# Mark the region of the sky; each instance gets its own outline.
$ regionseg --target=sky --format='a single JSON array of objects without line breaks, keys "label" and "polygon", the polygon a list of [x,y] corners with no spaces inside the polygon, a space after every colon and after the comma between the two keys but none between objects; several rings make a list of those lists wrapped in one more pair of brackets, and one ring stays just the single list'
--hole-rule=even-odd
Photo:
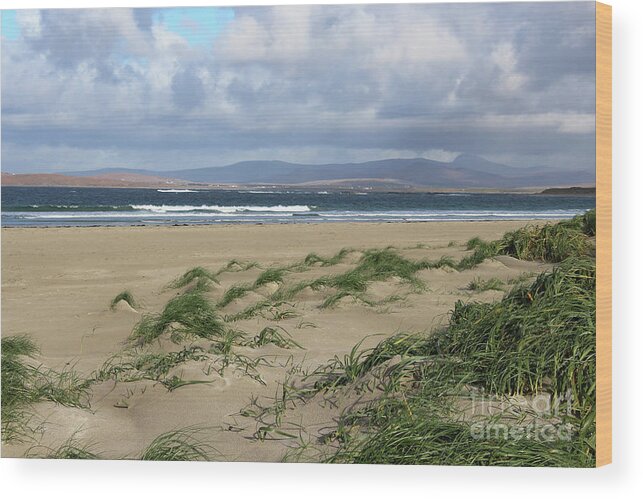
[{"label": "sky", "polygon": [[278,160],[314,164],[360,162],[379,159],[420,157],[448,161],[465,152],[513,166],[594,170],[595,160],[595,25],[593,2],[532,3],[422,4],[137,9],[23,10],[2,12],[1,80],[2,170],[10,172],[50,172],[119,167],[167,170],[225,165],[246,160]]}]

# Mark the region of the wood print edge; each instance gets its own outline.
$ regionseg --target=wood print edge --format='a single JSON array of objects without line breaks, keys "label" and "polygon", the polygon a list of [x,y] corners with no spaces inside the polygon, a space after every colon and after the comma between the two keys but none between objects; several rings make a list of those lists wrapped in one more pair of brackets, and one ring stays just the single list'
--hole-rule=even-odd
[{"label": "wood print edge", "polygon": [[596,467],[612,463],[612,268],[611,239],[612,201],[612,37],[612,6],[596,2],[596,167],[597,195],[596,199],[597,219],[597,264],[596,339],[597,348],[596,413]]}]

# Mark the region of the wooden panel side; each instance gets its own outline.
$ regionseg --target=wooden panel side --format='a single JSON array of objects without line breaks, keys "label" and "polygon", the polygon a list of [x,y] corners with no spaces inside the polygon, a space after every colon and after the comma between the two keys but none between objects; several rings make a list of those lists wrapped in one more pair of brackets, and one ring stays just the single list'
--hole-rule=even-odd
[{"label": "wooden panel side", "polygon": [[612,121],[612,8],[608,5],[596,3],[596,160],[597,198],[597,336],[596,445],[596,465],[600,466],[611,463],[612,459],[612,250]]}]

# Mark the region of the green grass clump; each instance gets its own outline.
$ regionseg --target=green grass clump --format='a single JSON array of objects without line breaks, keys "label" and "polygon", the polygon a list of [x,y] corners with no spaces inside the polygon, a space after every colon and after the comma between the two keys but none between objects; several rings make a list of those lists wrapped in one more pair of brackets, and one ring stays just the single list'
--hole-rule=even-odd
[{"label": "green grass clump", "polygon": [[438,260],[427,263],[427,267],[431,269],[440,268],[447,268],[458,269],[458,264],[452,257],[448,256],[442,256]]},{"label": "green grass clump", "polygon": [[[381,342],[376,348],[361,352],[356,348],[342,360],[338,356],[325,368],[315,374],[321,378],[316,385],[318,389],[341,386],[354,382],[394,357],[399,360],[387,368],[381,380],[384,395],[362,411],[345,415],[343,424],[357,425],[362,437],[347,440],[330,460],[344,462],[406,464],[516,465],[529,466],[593,466],[595,458],[595,381],[596,377],[595,294],[596,277],[594,260],[589,258],[568,258],[552,271],[539,275],[533,283],[516,286],[497,303],[457,303],[446,328],[431,335],[400,335]],[[570,438],[550,441],[504,438],[475,438],[471,421],[464,420],[456,402],[472,390],[476,390],[488,397],[503,400],[511,396],[528,396],[544,393],[556,400],[561,398],[569,401],[569,407],[556,423],[571,425]],[[522,418],[516,417],[509,423],[519,426],[527,424]],[[488,415],[485,422],[508,423]]]},{"label": "green grass clump", "polygon": [[359,260],[356,267],[344,273],[316,280],[316,284],[333,287],[346,294],[362,293],[366,291],[369,283],[375,281],[383,281],[396,277],[419,288],[423,285],[415,276],[418,271],[429,267],[429,262],[416,262],[403,257],[389,247],[385,249],[375,249],[366,251]]},{"label": "green grass clump", "polygon": [[[264,285],[272,282],[282,284],[286,273],[293,272],[303,272],[313,265],[319,263],[323,266],[333,266],[340,262],[350,253],[355,250],[344,248],[330,258],[322,257],[314,253],[307,255],[304,260],[282,268],[269,268],[261,273],[254,283],[246,283],[236,284],[227,290],[217,304],[217,308],[223,308],[233,301],[243,297],[248,293]],[[318,289],[328,284],[329,278],[324,277],[310,281],[302,281],[289,286],[282,286],[270,297],[269,301],[280,302],[294,298],[299,292],[308,287]],[[250,316],[267,305],[263,304],[257,307],[249,307],[244,317]],[[337,280],[343,279],[347,281],[356,277],[351,275],[342,276]],[[345,282],[342,286],[349,287],[351,283]]]},{"label": "green grass clump", "polygon": [[415,277],[414,274],[419,271],[428,267],[427,262],[415,262],[401,256],[394,251],[389,249],[381,250],[368,250],[360,259],[356,271],[366,276],[369,280],[376,281],[382,281],[394,277],[398,277],[407,281],[413,281]]},{"label": "green grass clump", "polygon": [[503,289],[504,283],[500,279],[496,278],[492,278],[488,280],[483,279],[479,277],[475,277],[467,286],[467,290],[468,289],[472,291],[481,292],[489,290],[495,290],[500,291]]},{"label": "green grass clump", "polygon": [[326,298],[322,303],[319,308],[325,309],[335,307],[339,303],[341,299],[347,297],[351,297],[357,300],[357,296],[360,296],[360,293],[353,292],[346,290],[341,290]]},{"label": "green grass clump", "polygon": [[[429,262],[421,261],[416,262],[405,258],[390,248],[384,249],[372,249],[364,252],[357,263],[355,268],[339,274],[323,276],[313,280],[306,280],[295,283],[289,286],[281,286],[269,299],[273,301],[285,301],[293,299],[297,294],[307,288],[317,291],[323,288],[335,288],[335,293],[324,300],[320,308],[334,307],[341,298],[348,296],[369,305],[376,304],[364,296],[370,282],[383,281],[396,277],[413,286],[416,291],[424,289],[424,283],[414,275],[420,270],[432,267]],[[331,259],[324,261],[330,265],[336,260],[354,250],[344,249]],[[309,255],[307,258],[309,262],[319,262],[318,257]],[[322,261],[322,266],[326,265]]]},{"label": "green grass clump", "polygon": [[294,348],[303,348],[299,344],[292,339],[285,329],[282,328],[270,327],[269,326],[262,329],[253,341],[253,346],[261,346],[269,344],[273,344],[281,348],[287,349]]},{"label": "green grass clump", "polygon": [[20,440],[27,432],[28,415],[27,410],[28,405],[35,400],[34,386],[36,374],[34,368],[26,361],[38,354],[38,349],[31,339],[25,336],[2,337],[1,344],[1,393],[2,441]]},{"label": "green grass clump", "polygon": [[481,245],[485,243],[480,237],[476,236],[467,241],[466,245],[466,249],[468,250],[472,250],[476,249],[479,245]]},{"label": "green grass clump", "polygon": [[204,349],[198,346],[191,346],[175,352],[159,353],[145,353],[133,352],[129,355],[124,356],[116,356],[106,361],[101,368],[94,375],[95,379],[102,381],[109,379],[126,382],[138,381],[144,379],[159,381],[163,381],[171,370],[181,364],[188,361],[202,361],[208,359]]},{"label": "green grass clump", "polygon": [[309,253],[304,259],[304,265],[310,266],[319,263],[322,267],[333,266],[341,262],[345,259],[347,255],[355,251],[350,248],[343,248],[337,253],[330,258],[323,257],[315,253]]},{"label": "green grass clump", "polygon": [[507,282],[512,285],[525,283],[525,282],[529,281],[534,278],[537,274],[534,272],[524,272],[514,278],[509,279]]},{"label": "green grass clump", "polygon": [[282,268],[268,268],[259,275],[254,284],[254,288],[257,288],[266,284],[271,283],[282,283],[286,270]]},{"label": "green grass clump", "polygon": [[361,293],[366,291],[369,283],[369,279],[364,273],[357,269],[353,269],[342,274],[332,276],[324,281],[325,285],[335,288],[346,294],[359,292]]},{"label": "green grass clump", "polygon": [[[96,460],[102,458],[92,450],[92,445],[88,444],[83,444],[77,441],[75,435],[73,435],[56,449],[46,447],[45,450],[48,452],[43,456],[39,456],[48,459],[65,459],[88,460]],[[31,457],[32,450],[30,450],[27,455]]]},{"label": "green grass clump", "polygon": [[240,284],[236,284],[227,289],[223,296],[217,303],[217,308],[223,308],[232,302],[245,296],[249,292],[255,289],[254,284],[242,283]]},{"label": "green grass clump", "polygon": [[298,294],[305,289],[309,288],[313,290],[317,291],[330,284],[330,277],[325,276],[312,280],[303,280],[288,286],[283,285],[270,296],[270,300],[276,303],[292,300]]},{"label": "green grass clump", "polygon": [[[364,251],[355,268],[339,274],[324,276],[315,279],[300,281],[290,285],[283,285],[284,273],[304,270],[310,266],[320,262],[322,266],[330,266],[338,263],[354,250],[345,248],[330,258],[324,258],[310,253],[302,262],[286,268],[268,268],[252,283],[235,284],[226,291],[217,304],[216,308],[223,308],[235,300],[241,298],[264,284],[272,282],[282,283],[280,287],[268,298],[250,306],[239,313],[225,317],[228,322],[249,318],[275,305],[292,299],[306,288],[317,290],[324,288],[334,288],[336,292],[322,303],[321,308],[333,307],[343,296],[350,296],[368,305],[376,304],[366,298],[365,293],[370,282],[381,281],[396,277],[410,285],[417,291],[424,289],[424,283],[414,275],[420,270],[434,267],[434,263],[423,261],[414,261],[404,258],[390,247],[383,249],[375,249]],[[455,262],[443,260],[439,263],[456,267]],[[279,317],[284,318],[281,312]]]},{"label": "green grass clump", "polygon": [[593,402],[595,374],[595,260],[572,258],[562,263],[550,273],[542,273],[530,286],[517,286],[498,303],[456,303],[448,328],[434,339],[434,354],[455,355],[467,360],[468,369],[486,389],[494,392],[515,394],[536,393],[545,389],[557,396],[569,392],[575,395],[576,403],[586,411]]},{"label": "green grass clump", "polygon": [[211,353],[227,356],[231,354],[235,345],[245,345],[245,334],[241,331],[230,328],[212,343],[208,350]]},{"label": "green grass clump", "polygon": [[47,400],[64,406],[71,407],[86,408],[90,405],[88,401],[89,395],[89,388],[93,380],[83,378],[76,372],[70,369],[68,370],[58,371],[40,366],[37,370],[38,377],[36,385],[36,400]]},{"label": "green grass clump", "polygon": [[88,407],[88,392],[91,381],[83,379],[72,370],[58,372],[36,364],[35,359],[38,349],[34,342],[27,336],[12,336],[1,338],[1,397],[2,441],[21,441],[29,436],[30,431],[29,424],[31,417],[30,407],[34,403],[47,400],[70,407]]},{"label": "green grass clump", "polygon": [[157,461],[207,461],[211,459],[214,448],[209,444],[199,438],[199,434],[203,433],[205,429],[192,426],[164,433],[155,438],[140,456],[140,460]]},{"label": "green grass clump", "polygon": [[67,444],[56,450],[52,453],[45,456],[46,459],[63,459],[86,460],[94,460],[101,459],[100,456],[83,446],[74,446],[71,444]]},{"label": "green grass clump", "polygon": [[254,317],[259,314],[273,306],[274,301],[270,300],[262,300],[248,306],[244,309],[237,313],[224,316],[224,320],[229,323],[247,319]]},{"label": "green grass clump", "polygon": [[173,332],[173,339],[178,339],[184,336],[193,336],[210,339],[221,334],[225,331],[225,324],[217,313],[214,305],[201,293],[185,293],[170,300],[160,314],[146,315],[135,327],[132,333],[131,339],[140,344],[145,344],[155,340],[168,331]]},{"label": "green grass clump", "polygon": [[475,250],[473,254],[463,258],[458,265],[459,270],[471,268],[488,258],[501,254],[524,260],[538,260],[551,263],[559,263],[567,258],[587,256],[591,249],[588,237],[595,235],[595,223],[596,213],[594,209],[571,219],[554,224],[530,225],[505,234],[501,240],[486,242],[477,237],[468,241],[466,249]]},{"label": "green grass clump", "polygon": [[483,241],[476,237],[470,240],[467,244],[467,249],[473,249],[473,254],[464,257],[453,267],[459,270],[468,270],[478,265],[487,259],[496,256],[499,252],[499,245],[498,241],[488,242]]},{"label": "green grass clump", "polygon": [[181,276],[170,283],[168,287],[175,288],[180,288],[188,285],[196,281],[196,288],[202,291],[206,291],[211,288],[212,283],[219,283],[216,274],[202,267],[198,266],[187,271]]},{"label": "green grass clump", "polygon": [[384,423],[365,441],[358,446],[345,446],[328,461],[371,464],[444,465],[475,466],[552,467],[593,467],[593,461],[580,456],[577,446],[563,441],[547,442],[525,439],[519,440],[498,438],[493,440],[476,438],[467,424],[459,422],[447,421],[436,415],[431,407],[419,409],[416,404],[412,406],[413,413],[409,413],[401,404],[390,404],[387,412],[392,413],[394,419],[388,424]]},{"label": "green grass clump", "polygon": [[286,288],[279,289],[272,297],[284,300],[292,299],[298,293],[307,287],[317,291],[324,287],[334,288],[336,292],[324,300],[319,308],[329,308],[335,306],[342,298],[349,296],[357,300],[370,305],[375,304],[365,296],[369,283],[376,281],[384,281],[396,277],[406,283],[411,285],[418,291],[424,289],[424,283],[414,275],[420,270],[429,268],[431,264],[423,261],[416,262],[403,257],[391,248],[373,249],[365,251],[359,260],[355,268],[339,274],[324,276],[311,281],[303,281]]},{"label": "green grass clump", "polygon": [[35,343],[28,336],[22,335],[13,336],[3,337],[1,340],[1,351],[3,364],[6,362],[12,362],[21,357],[32,357],[37,354],[39,350]]},{"label": "green grass clump", "polygon": [[582,229],[585,234],[591,237],[596,236],[596,210],[594,209],[586,212],[582,217]]},{"label": "green grass clump", "polygon": [[569,220],[560,223],[574,230],[580,231],[586,235],[593,238],[596,234],[596,209],[588,210],[588,211]]},{"label": "green grass clump", "polygon": [[259,267],[259,263],[252,261],[243,261],[232,259],[215,273],[215,277],[227,272],[241,272],[249,270],[253,268]]},{"label": "green grass clump", "polygon": [[589,245],[587,237],[584,233],[565,223],[561,222],[557,224],[546,224],[542,226],[527,226],[506,234],[499,243],[499,253],[524,260],[539,260],[554,263],[558,263],[569,257],[579,257],[587,254],[589,250]]},{"label": "green grass clump", "polygon": [[115,310],[116,306],[120,301],[124,301],[131,307],[135,309],[139,306],[138,305],[133,295],[129,290],[125,290],[114,297],[110,304],[110,310]]},{"label": "green grass clump", "polygon": [[315,383],[315,389],[320,390],[340,387],[352,382],[396,356],[413,357],[422,353],[426,343],[426,336],[407,333],[401,333],[384,340],[372,349],[360,350],[363,340],[356,344],[349,353],[341,357],[336,355],[329,363],[312,373],[309,377],[319,378]]}]

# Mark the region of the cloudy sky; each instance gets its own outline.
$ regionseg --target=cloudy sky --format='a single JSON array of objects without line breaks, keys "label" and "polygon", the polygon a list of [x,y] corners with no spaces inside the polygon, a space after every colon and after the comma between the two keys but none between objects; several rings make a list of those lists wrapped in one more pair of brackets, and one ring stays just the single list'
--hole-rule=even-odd
[{"label": "cloudy sky", "polygon": [[463,151],[515,166],[543,166],[594,169],[595,100],[594,2],[538,3],[518,4],[463,4],[248,7],[238,8],[35,10],[2,11],[2,170],[16,172],[45,172],[112,167],[171,169],[218,166],[249,159],[274,159],[306,163],[350,162],[399,157],[424,157],[449,161]]}]

